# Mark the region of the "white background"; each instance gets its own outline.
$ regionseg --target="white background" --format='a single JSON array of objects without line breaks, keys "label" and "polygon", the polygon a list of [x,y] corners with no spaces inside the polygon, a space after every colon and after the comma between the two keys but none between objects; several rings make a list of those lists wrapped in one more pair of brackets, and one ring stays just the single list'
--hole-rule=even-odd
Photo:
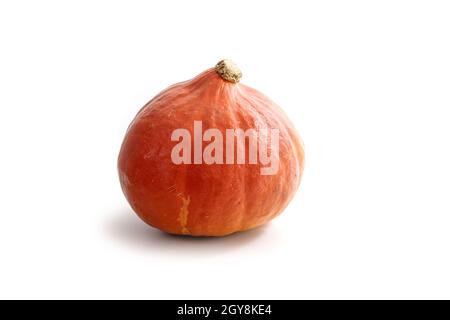
[{"label": "white background", "polygon": [[[450,6],[449,1],[276,1],[1,1],[0,12],[0,298],[256,298],[450,298]],[[141,106],[169,84],[189,79],[224,58],[232,58],[244,72],[242,82],[262,91],[282,106],[296,125],[306,144],[306,167],[301,187],[286,211],[265,228],[220,239],[196,239],[167,236],[143,224],[130,209],[120,190],[115,161],[127,126]]]}]

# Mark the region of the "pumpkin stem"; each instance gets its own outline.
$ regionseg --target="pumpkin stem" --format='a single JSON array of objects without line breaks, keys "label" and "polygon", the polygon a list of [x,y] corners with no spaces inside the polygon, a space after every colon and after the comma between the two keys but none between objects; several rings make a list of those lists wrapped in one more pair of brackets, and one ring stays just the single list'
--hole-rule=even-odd
[{"label": "pumpkin stem", "polygon": [[235,63],[230,60],[226,59],[224,59],[217,63],[215,67],[216,72],[225,80],[230,82],[235,83],[239,82],[242,76],[242,73]]}]

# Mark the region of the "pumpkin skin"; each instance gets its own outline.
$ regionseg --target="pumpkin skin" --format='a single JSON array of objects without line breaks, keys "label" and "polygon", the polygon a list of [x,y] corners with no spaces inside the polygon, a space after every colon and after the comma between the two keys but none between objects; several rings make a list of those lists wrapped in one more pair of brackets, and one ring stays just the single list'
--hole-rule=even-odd
[{"label": "pumpkin skin", "polygon": [[[263,225],[282,212],[292,198],[299,185],[304,165],[304,153],[303,144],[293,125],[280,108],[268,98],[258,91],[238,82],[240,77],[240,72],[230,68],[232,77],[227,77],[227,73],[220,75],[218,67],[207,70],[191,80],[176,84],[161,92],[143,107],[129,126],[120,151],[118,163],[119,176],[122,189],[132,208],[144,222],[163,231],[173,234],[200,236],[222,236],[251,229]],[[239,129],[275,128],[279,130],[279,171],[273,175],[262,175],[260,170],[263,164],[174,164],[171,158],[171,152],[178,141],[171,141],[171,134],[176,129],[185,127],[194,137],[194,121],[202,121],[203,132],[210,128],[217,128],[223,132],[227,129]],[[203,141],[203,150],[208,143]]]}]

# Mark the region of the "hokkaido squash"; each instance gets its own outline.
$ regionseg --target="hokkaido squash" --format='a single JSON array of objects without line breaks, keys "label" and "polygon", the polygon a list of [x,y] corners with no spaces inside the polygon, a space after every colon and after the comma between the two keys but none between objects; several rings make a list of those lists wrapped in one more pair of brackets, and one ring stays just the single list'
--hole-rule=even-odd
[{"label": "hokkaido squash", "polygon": [[304,153],[303,144],[292,123],[278,106],[263,94],[239,82],[242,75],[238,67],[229,60],[222,60],[216,66],[205,71],[191,80],[176,84],[161,92],[143,107],[129,126],[120,151],[118,165],[121,187],[132,208],[144,222],[167,233],[196,236],[221,236],[254,228],[263,225],[282,212],[292,198],[299,185],[304,165]]}]

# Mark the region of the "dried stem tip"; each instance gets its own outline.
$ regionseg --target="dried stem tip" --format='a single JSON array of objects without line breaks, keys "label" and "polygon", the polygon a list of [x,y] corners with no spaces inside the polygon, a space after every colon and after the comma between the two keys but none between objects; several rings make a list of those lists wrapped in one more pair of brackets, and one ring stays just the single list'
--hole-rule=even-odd
[{"label": "dried stem tip", "polygon": [[216,72],[225,80],[234,83],[238,83],[242,76],[242,73],[235,63],[230,60],[226,59],[224,59],[217,63],[215,67]]}]

